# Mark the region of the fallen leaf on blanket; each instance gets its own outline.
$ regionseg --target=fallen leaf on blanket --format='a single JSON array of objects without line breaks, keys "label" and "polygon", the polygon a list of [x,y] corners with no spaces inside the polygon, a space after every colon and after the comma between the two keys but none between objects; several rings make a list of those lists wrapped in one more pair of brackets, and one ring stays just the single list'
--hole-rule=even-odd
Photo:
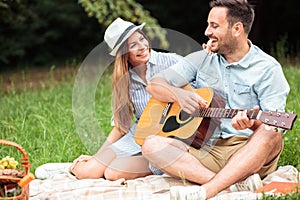
[{"label": "fallen leaf on blanket", "polygon": [[167,192],[169,192],[169,189],[164,189],[160,190],[152,193],[155,194],[159,194]]}]

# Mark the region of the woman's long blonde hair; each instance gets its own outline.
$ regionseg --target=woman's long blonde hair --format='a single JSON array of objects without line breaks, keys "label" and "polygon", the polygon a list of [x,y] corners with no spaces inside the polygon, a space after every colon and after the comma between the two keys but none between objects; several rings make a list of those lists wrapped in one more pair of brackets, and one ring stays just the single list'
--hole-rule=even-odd
[{"label": "woman's long blonde hair", "polygon": [[[114,121],[115,127],[119,128],[123,133],[127,133],[130,127],[131,123],[133,119],[133,111],[131,98],[130,87],[130,75],[129,70],[130,66],[128,52],[128,40],[126,40],[121,46],[118,51],[115,59],[114,68],[112,76],[113,92],[112,96],[113,102],[113,107]],[[149,43],[149,49],[150,47],[150,41],[148,37],[141,30],[136,30],[140,33],[146,38]]]}]

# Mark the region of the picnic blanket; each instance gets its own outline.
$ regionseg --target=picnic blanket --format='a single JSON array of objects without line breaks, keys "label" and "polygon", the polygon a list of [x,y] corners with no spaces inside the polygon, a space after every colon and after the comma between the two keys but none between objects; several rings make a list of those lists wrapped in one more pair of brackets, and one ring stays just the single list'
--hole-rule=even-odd
[{"label": "picnic blanket", "polygon": [[[123,200],[128,199],[132,200],[136,199],[155,200],[166,200],[170,199],[169,194],[169,188],[174,185],[192,185],[192,183],[170,177],[167,175],[151,175],[141,178],[130,180],[121,179],[114,181],[109,181],[102,178],[98,179],[89,179],[79,180],[69,174],[56,174],[44,180],[37,179],[30,182],[30,200],[41,200],[48,199],[52,200],[60,199],[58,200],[69,199],[67,200],[77,199],[118,200]],[[276,171],[269,175],[263,180],[263,184],[266,185],[272,182],[299,182],[299,173],[295,167],[289,165],[280,167]],[[238,192],[233,192],[223,191],[213,198],[214,200],[219,199],[262,199],[262,193],[256,193],[248,191]]]}]

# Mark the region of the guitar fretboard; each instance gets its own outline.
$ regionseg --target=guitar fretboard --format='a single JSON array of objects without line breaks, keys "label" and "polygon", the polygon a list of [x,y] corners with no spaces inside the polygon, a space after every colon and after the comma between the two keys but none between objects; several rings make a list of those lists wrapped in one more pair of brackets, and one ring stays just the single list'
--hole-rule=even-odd
[{"label": "guitar fretboard", "polygon": [[[234,109],[216,108],[201,108],[192,114],[193,117],[203,117],[220,118],[232,118],[239,112],[237,111],[242,111],[238,109]],[[255,119],[257,116],[259,112],[257,111],[251,110],[247,110],[247,114],[248,118],[253,119]]]}]

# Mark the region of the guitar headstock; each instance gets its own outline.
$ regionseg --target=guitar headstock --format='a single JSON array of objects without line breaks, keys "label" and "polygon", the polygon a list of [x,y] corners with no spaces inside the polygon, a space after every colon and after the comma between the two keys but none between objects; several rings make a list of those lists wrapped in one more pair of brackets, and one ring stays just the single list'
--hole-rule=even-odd
[{"label": "guitar headstock", "polygon": [[257,118],[258,119],[264,123],[268,125],[274,126],[280,128],[282,128],[287,130],[291,130],[293,126],[293,124],[297,117],[297,115],[292,113],[279,112],[275,111],[259,111]]}]

